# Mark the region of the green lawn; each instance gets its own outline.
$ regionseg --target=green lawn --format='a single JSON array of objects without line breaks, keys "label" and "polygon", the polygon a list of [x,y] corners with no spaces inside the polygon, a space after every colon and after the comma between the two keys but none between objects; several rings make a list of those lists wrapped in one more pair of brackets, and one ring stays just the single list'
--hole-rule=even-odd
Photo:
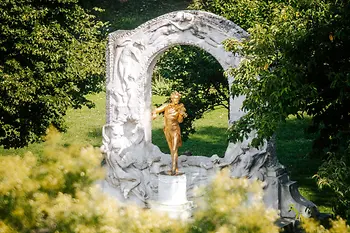
[{"label": "green lawn", "polygon": [[[65,118],[68,128],[67,132],[62,134],[62,143],[66,145],[73,144],[87,145],[88,144],[98,147],[101,146],[102,140],[102,133],[101,131],[102,127],[105,123],[105,117],[106,113],[105,108],[105,93],[102,92],[96,95],[89,96],[89,99],[93,100],[96,105],[96,107],[92,109],[88,109],[86,106],[80,109],[69,109]],[[4,155],[17,154],[23,155],[25,152],[30,151],[36,154],[40,154],[43,148],[43,144],[37,143],[28,146],[28,147],[17,149],[12,149],[6,150],[0,147],[0,154]]]},{"label": "green lawn", "polygon": [[[188,140],[183,142],[183,146],[179,148],[179,153],[190,151],[193,155],[197,155],[210,156],[216,154],[222,157],[223,156],[227,146],[227,139],[226,132],[228,124],[227,114],[227,110],[224,108],[217,108],[216,110],[205,114],[203,118],[196,121],[195,125],[197,132],[190,136]],[[163,131],[163,116],[159,115],[157,119],[153,121],[152,128],[152,141],[155,145],[159,146],[161,150],[165,153],[170,153],[166,141]],[[153,105],[162,103],[165,101],[165,97],[157,96],[153,96]]]},{"label": "green lawn", "polygon": [[301,120],[294,118],[289,118],[286,123],[282,125],[276,133],[276,142],[277,154],[280,162],[287,167],[287,169],[291,176],[292,180],[298,181],[300,187],[299,190],[303,195],[303,196],[312,201],[317,205],[318,205],[321,211],[330,213],[332,212],[330,203],[331,193],[326,191],[321,191],[317,188],[316,181],[312,177],[317,171],[319,166],[322,162],[321,159],[308,156],[312,148],[312,142],[313,136],[304,134],[304,130],[310,121],[309,117]]},{"label": "green lawn", "polygon": [[[303,133],[303,127],[307,124],[307,120],[301,121],[294,119],[290,119],[277,131],[277,154],[281,163],[287,167],[292,179],[298,181],[301,191],[304,196],[318,205],[322,211],[330,212],[329,202],[330,196],[325,192],[318,191],[315,182],[312,178],[321,162],[319,159],[312,159],[307,156],[311,148],[311,138],[305,137]],[[120,29],[132,29],[150,19],[169,12],[186,8],[190,1],[178,0],[130,0],[125,3],[121,3],[117,0],[113,1],[101,0],[91,0],[84,3],[85,5],[96,6],[107,9],[99,15],[100,19],[110,21],[110,32]],[[101,146],[102,140],[101,129],[105,122],[105,93],[99,93],[88,97],[96,103],[96,108],[92,109],[84,108],[76,110],[69,110],[67,114],[66,119],[68,126],[68,131],[62,135],[64,145],[75,143],[82,145],[90,144],[96,147]],[[205,114],[203,118],[199,120],[195,123],[197,130],[195,134],[190,136],[189,140],[185,142],[180,150],[180,154],[186,151],[190,151],[195,155],[201,155],[210,156],[214,154],[223,155],[227,145],[226,139],[227,119],[227,110],[218,107],[216,110]],[[152,136],[154,144],[158,145],[164,153],[169,153],[168,148],[162,130],[163,125],[162,116],[153,122],[153,127]],[[22,154],[29,150],[39,155],[43,145],[36,143],[25,148],[14,150],[15,149],[6,150],[0,147],[0,155],[18,154]],[[153,103],[162,103],[165,97],[153,96]]]},{"label": "green lawn", "polygon": [[[311,151],[311,138],[304,135],[303,130],[307,123],[308,119],[302,121],[292,118],[278,130],[276,138],[277,154],[281,163],[287,167],[292,179],[298,181],[301,193],[308,199],[312,201],[319,206],[321,211],[327,212],[331,212],[330,203],[329,204],[330,197],[328,192],[320,192],[317,188],[315,181],[312,177],[316,172],[321,160],[314,158],[310,158],[306,155]],[[69,110],[66,117],[68,127],[68,131],[62,135],[62,140],[65,145],[76,144],[85,145],[90,144],[96,147],[100,147],[102,143],[102,127],[105,123],[105,93],[101,93],[88,97],[96,103],[96,107],[92,109],[85,108],[74,110]],[[215,110],[205,114],[203,118],[196,121],[195,125],[198,131],[190,137],[183,145],[180,149],[180,154],[186,151],[190,151],[195,155],[200,155],[209,156],[216,154],[223,157],[227,144],[226,138],[227,120],[227,110],[223,108],[218,108]],[[153,121],[152,139],[154,144],[158,146],[165,153],[170,153],[162,130],[163,126],[163,118],[160,114],[157,119]],[[24,148],[6,150],[0,147],[0,154],[4,155],[15,154],[23,154],[29,150],[38,155],[42,150],[44,145],[36,143]],[[159,96],[152,96],[153,105],[165,102],[165,97]]]}]

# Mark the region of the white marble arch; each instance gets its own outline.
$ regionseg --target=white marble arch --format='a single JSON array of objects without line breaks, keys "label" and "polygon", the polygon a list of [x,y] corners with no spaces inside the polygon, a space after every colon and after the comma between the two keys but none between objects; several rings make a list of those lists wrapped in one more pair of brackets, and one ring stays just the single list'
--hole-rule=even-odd
[{"label": "white marble arch", "polygon": [[[222,17],[207,12],[186,10],[166,14],[151,20],[133,30],[123,31],[117,31],[109,34],[106,56],[107,66],[106,92],[107,96],[107,121],[103,129],[103,144],[101,148],[104,154],[108,171],[106,181],[103,185],[103,189],[122,201],[132,201],[144,206],[150,201],[154,200],[158,191],[158,177],[159,173],[170,169],[170,156],[162,153],[151,141],[151,81],[153,69],[159,56],[166,50],[175,45],[190,45],[199,47],[212,55],[220,63],[224,70],[239,65],[241,57],[226,51],[223,46],[223,41],[230,38],[242,39],[248,37],[248,33],[232,22]],[[278,163],[271,142],[258,149],[249,147],[249,139],[235,144],[229,144],[223,159],[215,155],[209,158],[200,156],[179,156],[179,168],[187,174],[189,196],[194,186],[199,183],[204,184],[208,182],[215,172],[224,167],[229,167],[232,177],[247,177],[256,178],[266,182],[264,202],[269,206],[280,210],[281,217],[294,217],[295,213],[288,211],[291,203],[304,214],[309,214],[310,210],[314,210],[314,204],[302,198],[294,184],[290,181],[284,168]],[[239,110],[245,97],[241,96],[230,100],[230,121],[234,122],[245,113]],[[228,85],[232,82],[232,77],[228,77]]]},{"label": "white marble arch", "polygon": [[[177,44],[186,45],[192,45],[201,48],[211,54],[220,63],[224,70],[239,64],[240,57],[232,55],[232,53],[225,51],[222,42],[229,38],[235,38],[239,40],[248,36],[246,32],[235,24],[221,17],[207,12],[197,11],[181,11],[170,13],[151,20],[130,31],[117,31],[109,35],[107,55],[107,101],[107,125],[119,121],[123,122],[127,118],[132,121],[136,121],[144,131],[144,140],[151,142],[151,121],[150,117],[151,101],[151,79],[154,66],[158,57],[167,49]],[[244,113],[240,110],[242,98],[236,98],[235,103],[231,99],[230,121],[233,121]]]}]

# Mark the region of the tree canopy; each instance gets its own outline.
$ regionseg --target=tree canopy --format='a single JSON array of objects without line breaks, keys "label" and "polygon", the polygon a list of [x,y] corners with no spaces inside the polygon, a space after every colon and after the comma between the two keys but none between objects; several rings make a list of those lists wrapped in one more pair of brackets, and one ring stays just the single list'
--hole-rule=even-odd
[{"label": "tree canopy", "polygon": [[28,0],[9,0],[0,2],[0,56],[0,144],[6,148],[13,147],[22,147],[32,142],[40,140],[50,123],[61,130],[65,129],[63,117],[69,107],[79,108],[83,106],[93,107],[93,103],[86,98],[86,94],[101,90],[104,70],[104,36],[101,32],[104,24],[96,20],[94,16],[88,13],[78,4],[78,0],[56,0],[50,1]]},{"label": "tree canopy", "polygon": [[[348,1],[306,0],[279,1],[233,0],[195,0],[193,7],[222,15],[243,27],[250,33],[250,38],[244,41],[228,40],[225,44],[226,48],[233,52],[242,54],[245,59],[238,68],[230,71],[235,78],[231,88],[235,95],[246,95],[242,108],[248,113],[232,126],[229,137],[231,141],[240,140],[253,130],[257,130],[257,135],[252,144],[256,146],[272,136],[277,128],[282,123],[291,115],[302,118],[306,115],[311,117],[312,122],[307,131],[317,133],[314,142],[314,150],[320,152],[330,151],[332,156],[322,167],[319,174],[322,182],[329,184],[341,202],[337,202],[338,213],[349,218],[350,213],[347,207],[350,202],[350,177],[348,172],[350,167],[348,144],[350,140],[350,54],[350,6]],[[336,171],[334,164],[340,165]],[[330,176],[334,171],[336,175]]]},{"label": "tree canopy", "polygon": [[212,110],[217,106],[221,106],[228,108],[229,93],[228,92],[228,80],[224,77],[222,67],[213,56],[203,50],[193,46],[177,46],[166,51],[158,61],[156,69],[156,75],[161,75],[171,86],[170,90],[172,89],[182,93],[181,101],[186,107],[188,116],[181,125],[181,131],[184,141],[188,138],[189,134],[194,133],[195,129],[193,123],[196,119],[200,119],[206,111]]},{"label": "tree canopy", "polygon": [[[244,3],[240,1],[226,1],[214,0],[212,1],[195,1],[194,6],[200,9],[205,9],[225,16],[234,22],[240,22],[250,33],[250,38],[242,42],[232,40],[226,41],[226,48],[231,51],[240,53],[246,57],[238,69],[232,69],[231,72],[235,77],[232,90],[235,95],[245,94],[247,98],[242,107],[249,112],[234,127],[230,138],[235,141],[253,129],[258,130],[258,137],[254,144],[260,144],[262,140],[271,137],[279,123],[284,120],[291,114],[301,118],[304,112],[313,118],[313,127],[321,132],[316,145],[331,146],[333,142],[338,144],[337,139],[340,134],[348,134],[350,118],[349,110],[350,98],[349,54],[347,52],[350,46],[349,7],[348,3],[337,1],[291,1],[287,2],[273,1],[249,1]],[[247,10],[241,12],[244,6]]]}]

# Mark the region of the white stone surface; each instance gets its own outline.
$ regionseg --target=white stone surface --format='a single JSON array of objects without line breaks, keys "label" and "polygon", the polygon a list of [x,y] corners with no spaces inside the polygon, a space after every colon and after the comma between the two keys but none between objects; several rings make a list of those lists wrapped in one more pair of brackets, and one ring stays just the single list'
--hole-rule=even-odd
[{"label": "white stone surface", "polygon": [[[224,70],[238,66],[242,57],[224,50],[223,41],[230,38],[234,38],[238,40],[248,37],[247,33],[238,26],[222,17],[207,12],[197,11],[179,11],[169,13],[149,21],[131,31],[117,31],[109,34],[106,56],[107,64],[106,92],[107,96],[107,121],[103,129],[103,144],[101,149],[105,156],[107,171],[106,183],[101,186],[105,191],[124,202],[134,202],[145,207],[150,204],[160,209],[173,209],[176,216],[188,215],[188,204],[178,205],[167,205],[156,203],[159,192],[163,192],[167,187],[159,187],[158,181],[159,173],[170,170],[171,161],[170,156],[161,152],[158,147],[152,144],[151,135],[151,82],[153,69],[159,56],[166,50],[175,45],[192,45],[203,49],[212,55],[220,63]],[[217,171],[225,167],[229,168],[233,177],[243,177],[255,178],[266,182],[266,190],[275,195],[266,199],[268,203],[276,199],[282,201],[279,191],[273,192],[282,185],[277,177],[268,177],[267,168],[279,169],[279,165],[274,152],[268,148],[267,144],[258,149],[249,147],[253,134],[243,142],[229,145],[224,157],[220,159],[216,154],[211,157],[195,156],[179,156],[179,169],[187,175],[187,198],[193,198],[193,188],[199,185],[208,183]],[[229,122],[232,123],[245,114],[241,109],[244,96],[230,98]],[[267,206],[284,206],[274,202]],[[233,77],[228,77],[228,86],[232,83]],[[293,200],[297,203],[299,199],[296,194]],[[181,196],[179,202],[183,201],[185,197]],[[287,190],[294,186],[289,185]],[[292,198],[287,198],[289,203]],[[183,186],[177,187],[183,190]]]},{"label": "white stone surface", "polygon": [[[150,200],[154,200],[158,192],[157,178],[159,173],[168,169],[170,164],[170,156],[161,153],[158,147],[154,146],[151,142],[151,82],[153,69],[159,56],[167,49],[177,44],[198,46],[214,56],[224,69],[237,66],[242,58],[224,50],[223,41],[229,38],[235,38],[239,40],[245,38],[249,35],[237,25],[219,16],[207,12],[197,11],[179,11],[169,13],[149,21],[133,30],[127,31],[116,31],[109,35],[106,55],[107,65],[106,91],[107,95],[107,122],[103,129],[103,144],[101,148],[104,153],[108,169],[107,180],[110,186],[116,189],[125,200],[135,199],[146,204]],[[187,186],[190,196],[195,183],[204,183],[208,181],[208,175],[213,175],[219,160],[214,155],[213,159],[203,158],[193,159],[189,157],[180,157],[182,160],[181,165],[186,172],[189,179]],[[236,104],[231,104],[230,115],[236,119],[238,115],[243,114],[240,110],[240,101],[232,100]]]},{"label": "white stone surface", "polygon": [[157,201],[165,205],[182,205],[187,203],[188,202],[187,197],[186,176],[185,174],[173,176],[169,175],[161,174],[159,174],[158,196],[158,197]]},{"label": "white stone surface", "polygon": [[150,205],[151,209],[159,212],[168,214],[169,216],[170,217],[174,219],[189,220],[189,219],[191,216],[192,215],[193,203],[189,201],[189,202],[179,205],[173,205],[163,204],[156,201],[154,201],[150,203]]},{"label": "white stone surface", "polygon": [[181,174],[174,176],[169,175],[165,173],[161,173],[158,177],[159,181],[158,190],[158,196],[157,200],[150,203],[150,207],[154,210],[166,213],[172,218],[187,220],[191,215],[192,203],[187,200],[187,179],[185,174]]}]

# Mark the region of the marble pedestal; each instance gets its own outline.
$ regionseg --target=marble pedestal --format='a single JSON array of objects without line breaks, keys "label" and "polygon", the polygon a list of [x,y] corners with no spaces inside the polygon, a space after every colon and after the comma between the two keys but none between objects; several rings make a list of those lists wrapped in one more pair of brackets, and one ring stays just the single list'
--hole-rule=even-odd
[{"label": "marble pedestal", "polygon": [[191,215],[191,211],[193,204],[187,200],[187,189],[186,184],[187,182],[185,173],[180,173],[174,176],[163,173],[159,173],[158,197],[157,201],[150,202],[151,209],[162,212],[167,213],[171,218],[175,218],[184,220],[188,219]]}]

